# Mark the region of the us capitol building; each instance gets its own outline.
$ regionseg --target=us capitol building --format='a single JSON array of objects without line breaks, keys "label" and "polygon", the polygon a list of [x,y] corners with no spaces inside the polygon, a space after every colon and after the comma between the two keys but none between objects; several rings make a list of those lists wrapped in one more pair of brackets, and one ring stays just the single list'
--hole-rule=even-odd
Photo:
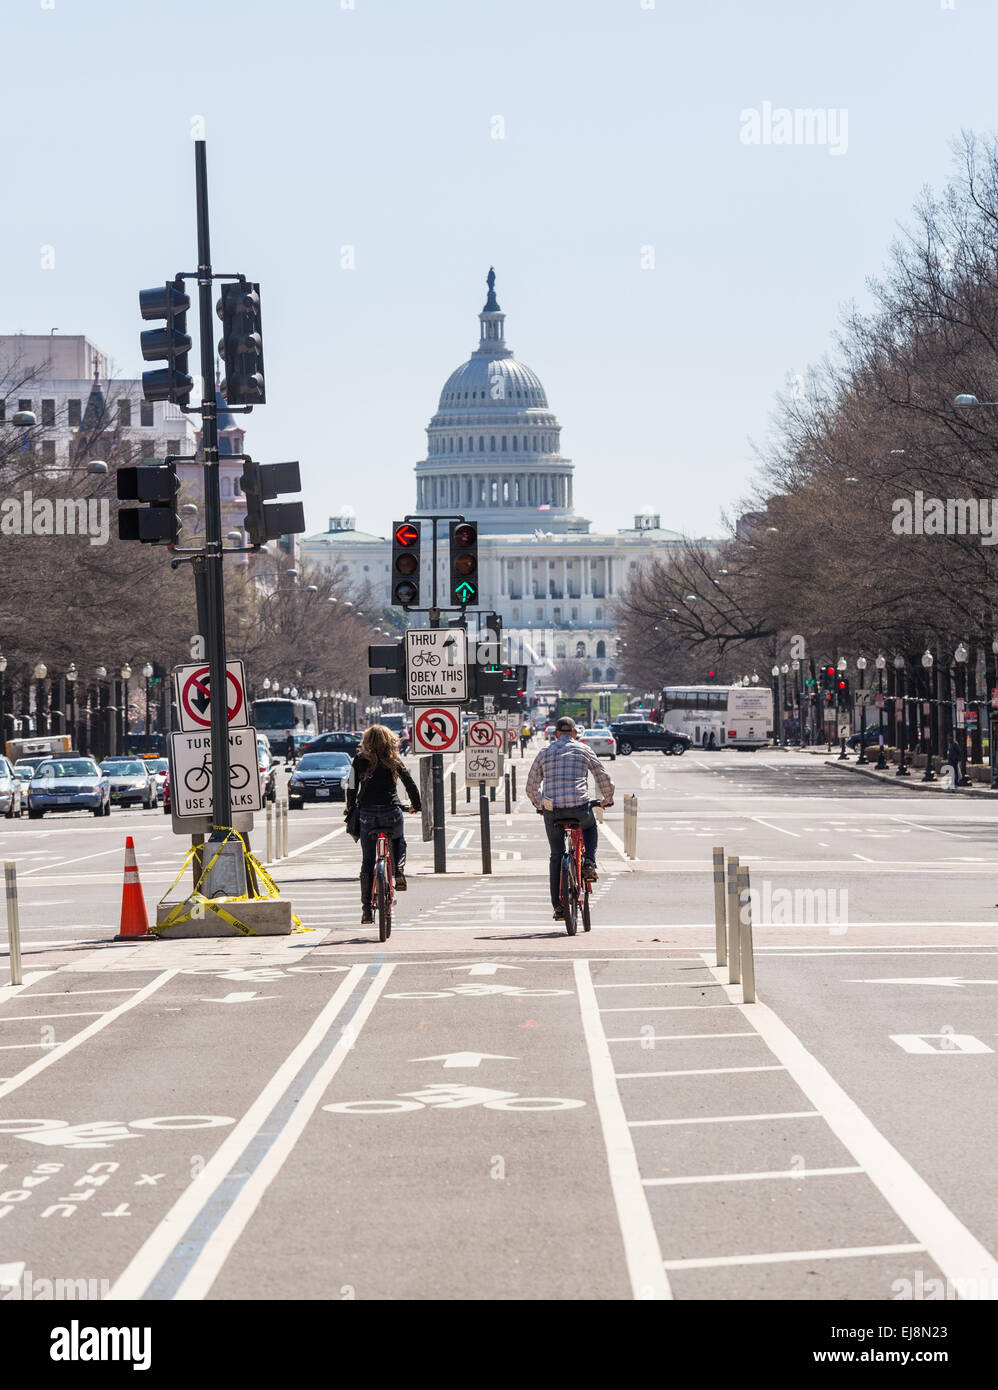
[{"label": "us capitol building", "polygon": [[[428,452],[416,465],[416,513],[461,513],[479,526],[480,611],[496,610],[539,686],[554,660],[583,658],[589,668],[587,685],[615,685],[620,668],[613,605],[637,570],[657,552],[682,544],[681,535],[661,528],[657,514],[638,515],[633,528],[610,535],[591,534],[590,522],[574,512],[573,463],[560,453],[560,427],[538,376],[514,356],[504,337],[505,316],[496,300],[494,271],[489,270],[487,300],[479,316],[481,341],[473,353],[447,380],[427,430]],[[338,573],[357,590],[369,586],[376,603],[388,605],[392,540],[356,531],[352,515],[330,518],[328,530],[299,542],[301,559]],[[446,595],[449,574],[446,529],[443,524],[438,593]],[[424,528],[422,591],[424,607],[429,604],[429,525]]]}]

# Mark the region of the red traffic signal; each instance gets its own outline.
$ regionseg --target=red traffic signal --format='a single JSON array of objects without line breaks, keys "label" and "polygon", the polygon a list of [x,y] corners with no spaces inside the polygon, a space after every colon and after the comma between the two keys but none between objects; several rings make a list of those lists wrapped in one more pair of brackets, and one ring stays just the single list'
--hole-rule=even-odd
[{"label": "red traffic signal", "polygon": [[394,534],[395,539],[400,546],[406,548],[418,545],[420,538],[420,532],[416,530],[413,526],[407,523],[403,523],[396,527]]}]

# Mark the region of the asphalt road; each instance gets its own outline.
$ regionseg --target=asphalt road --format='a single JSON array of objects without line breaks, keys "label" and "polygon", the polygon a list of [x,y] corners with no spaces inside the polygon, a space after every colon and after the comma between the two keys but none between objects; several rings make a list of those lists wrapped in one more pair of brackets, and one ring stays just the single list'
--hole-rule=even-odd
[{"label": "asphalt road", "polygon": [[[356,846],[342,832],[342,806],[311,807],[290,817],[290,857],[270,866],[307,928],[288,937],[116,944],[124,835],[133,834],[149,909],[180,870],[179,844],[161,811],[115,811],[109,822],[55,815],[39,824],[2,823],[0,856],[18,863],[26,983],[0,987],[0,1282],[16,1298],[28,1279],[84,1279],[111,1299],[893,1299],[936,1278],[968,1295],[998,1295],[998,1217],[990,1142],[995,1088],[998,893],[992,809],[986,802],[872,783],[810,755],[635,756],[607,765],[620,793],[603,826],[593,932],[570,939],[550,917],[543,826],[526,803],[492,806],[493,875],[482,876],[477,809],[462,800],[447,827],[448,875],[432,875],[432,850],[410,818],[409,882],[388,944],[360,925]],[[714,958],[712,846],[739,854],[753,876],[758,1003],[747,1003]],[[622,792],[639,797],[638,858],[623,855]]]}]

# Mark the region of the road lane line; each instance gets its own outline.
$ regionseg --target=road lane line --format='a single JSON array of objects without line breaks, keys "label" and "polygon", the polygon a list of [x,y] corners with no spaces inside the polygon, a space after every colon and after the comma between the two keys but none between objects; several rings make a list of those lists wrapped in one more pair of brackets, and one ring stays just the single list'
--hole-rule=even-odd
[{"label": "road lane line", "polygon": [[944,1203],[940,1197],[880,1131],[796,1035],[765,1003],[735,1004],[754,1025],[800,1089],[821,1112],[829,1127],[865,1170],[878,1190],[949,1280],[975,1281],[964,1287],[992,1290],[998,1286],[998,1261]]},{"label": "road lane line", "polygon": [[50,1049],[45,1057],[38,1060],[7,1081],[0,1085],[0,1100],[4,1097],[65,1056],[132,1008],[141,1003],[180,972],[176,967],[163,971],[152,981],[134,994],[132,998],[106,1013],[62,1044]]},{"label": "road lane line", "polygon": [[301,854],[345,833],[346,826],[341,827],[290,852],[286,857],[288,859],[295,857]]},{"label": "road lane line", "polygon": [[[759,1037],[755,1032],[725,1032],[692,1034],[666,1035],[652,1034],[650,1040],[654,1042],[677,1040],[706,1040],[716,1038],[749,1037]],[[642,1041],[648,1040],[648,1035],[634,1035],[622,1037],[607,1037],[607,1043]]]},{"label": "road lane line", "polygon": [[689,1185],[693,1184],[768,1180],[798,1180],[808,1177],[865,1174],[865,1169],[858,1166],[813,1169],[783,1170],[644,1179],[644,1186]]},{"label": "road lane line", "polygon": [[62,868],[70,864],[81,862],[114,853],[121,853],[121,846],[118,844],[108,849],[83,856],[67,859],[57,859],[50,863],[25,870],[18,878],[23,879],[30,875],[44,870],[48,871]]},{"label": "road lane line", "polygon": [[742,1115],[731,1115],[644,1120],[628,1122],[631,1127],[639,1127],[716,1123],[729,1123],[755,1121],[770,1121],[775,1119],[806,1118],[821,1118],[820,1112],[815,1110],[807,1111],[761,1113]]},{"label": "road lane line", "polygon": [[573,965],[584,1035],[588,1052],[595,1098],[605,1144],[611,1183],[633,1294],[636,1299],[668,1300],[673,1297],[663,1265],[660,1247],[643,1187],[633,1142],[614,1075],[613,1064],[600,1019],[588,961],[575,959]]},{"label": "road lane line", "polygon": [[754,1264],[763,1264],[820,1259],[865,1258],[887,1255],[924,1252],[925,1247],[919,1244],[880,1245],[799,1251],[791,1251],[762,1254],[682,1259],[665,1261],[665,1268],[669,1270],[702,1269]]},{"label": "road lane line", "polygon": [[786,1070],[784,1066],[777,1064],[756,1066],[705,1068],[624,1073],[615,1073],[616,1079],[638,1079],[648,1077],[662,1077],[700,1075],[740,1073]]},{"label": "road lane line", "polygon": [[[109,1300],[204,1298],[269,1185],[279,1171],[341,1063],[393,969],[394,965],[353,965],[313,1024],[266,1084],[211,1160],[152,1232],[106,1295]],[[362,999],[355,991],[370,969],[377,971]]]},{"label": "road lane line", "polygon": [[60,1013],[18,1016],[8,1016],[0,1017],[0,1024],[16,1021],[28,1021],[45,1020],[59,1018],[90,1017],[102,1016],[105,1010],[95,1010],[91,1011],[77,1011]]},{"label": "road lane line", "polygon": [[751,817],[752,820],[759,824],[783,834],[797,838],[801,837],[799,833],[786,830],[778,826],[772,825],[758,817]]}]

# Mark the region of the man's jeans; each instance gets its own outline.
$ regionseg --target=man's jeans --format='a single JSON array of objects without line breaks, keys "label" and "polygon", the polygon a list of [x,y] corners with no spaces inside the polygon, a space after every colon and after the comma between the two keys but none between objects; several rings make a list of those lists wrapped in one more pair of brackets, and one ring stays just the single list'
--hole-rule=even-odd
[{"label": "man's jeans", "polygon": [[565,832],[555,827],[555,817],[577,818],[583,832],[585,859],[595,861],[598,842],[598,827],[592,810],[586,802],[579,806],[570,808],[560,807],[553,811],[544,810],[544,821],[551,851],[550,858],[550,892],[553,909],[560,907],[560,878],[562,857],[564,852]]}]

